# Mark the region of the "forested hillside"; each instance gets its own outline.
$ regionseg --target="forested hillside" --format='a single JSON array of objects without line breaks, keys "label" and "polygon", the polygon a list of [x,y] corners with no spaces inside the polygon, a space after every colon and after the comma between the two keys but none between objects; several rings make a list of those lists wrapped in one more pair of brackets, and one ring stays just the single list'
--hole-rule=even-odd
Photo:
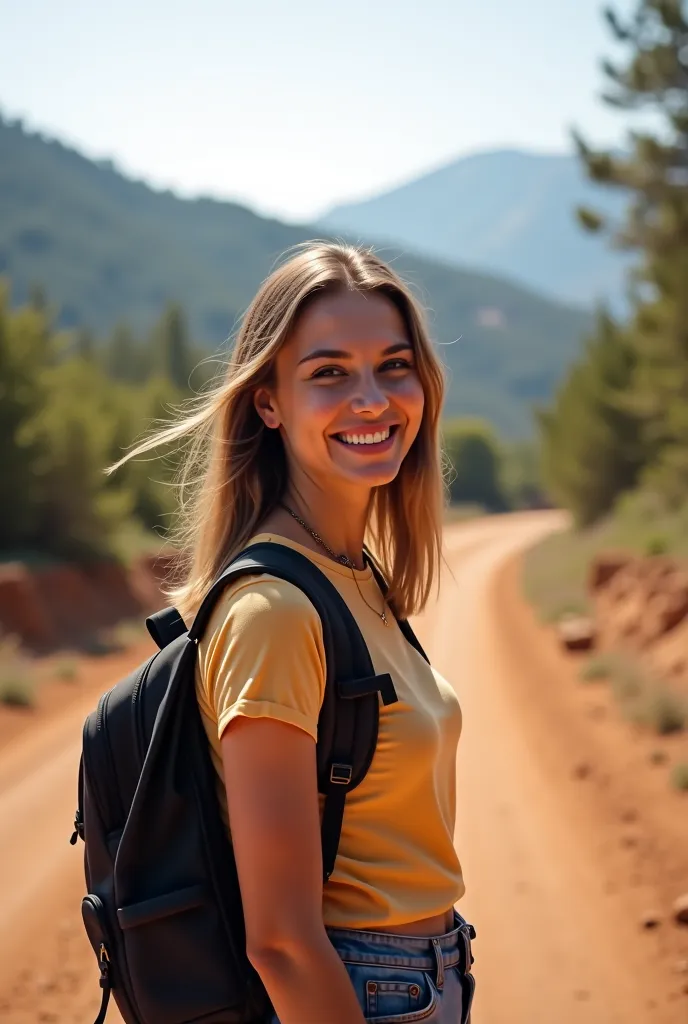
[{"label": "forested hillside", "polygon": [[[0,119],[0,273],[10,281],[12,305],[23,304],[37,284],[45,290],[60,327],[88,328],[101,339],[127,323],[134,337],[145,336],[169,301],[182,305],[194,339],[211,349],[223,345],[258,285],[287,248],[318,233],[313,228],[288,226],[256,215],[237,204],[206,199],[184,200],[123,177],[112,165],[92,162],[59,143],[25,131],[20,123]],[[487,417],[506,436],[527,436],[532,426],[531,405],[549,399],[565,370],[578,353],[581,335],[589,325],[588,313],[544,299],[517,286],[483,274],[465,272],[388,248],[382,251],[413,284],[429,308],[432,329],[452,378],[446,413]]]}]

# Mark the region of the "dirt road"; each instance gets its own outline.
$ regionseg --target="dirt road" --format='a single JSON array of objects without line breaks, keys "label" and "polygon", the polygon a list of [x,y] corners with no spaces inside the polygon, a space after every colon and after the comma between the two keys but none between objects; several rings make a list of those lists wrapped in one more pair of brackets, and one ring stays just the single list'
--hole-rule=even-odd
[{"label": "dirt road", "polygon": [[[638,930],[635,905],[614,895],[615,854],[605,846],[606,813],[593,793],[570,778],[571,728],[566,716],[554,724],[534,697],[530,643],[514,625],[504,598],[505,570],[518,550],[560,523],[558,515],[537,513],[473,522],[447,530],[447,555],[454,579],[447,573],[439,603],[416,624],[438,668],[458,689],[465,713],[459,764],[459,813],[456,836],[469,891],[459,907],[478,927],[476,974],[479,984],[473,1024],[647,1024],[686,1024],[688,1003],[667,963],[661,935]],[[10,1024],[71,1021],[90,1024],[100,1004],[95,959],[81,932],[79,904],[82,891],[81,854],[66,844],[72,819],[81,722],[94,703],[92,693],[0,751],[0,1018]]]}]

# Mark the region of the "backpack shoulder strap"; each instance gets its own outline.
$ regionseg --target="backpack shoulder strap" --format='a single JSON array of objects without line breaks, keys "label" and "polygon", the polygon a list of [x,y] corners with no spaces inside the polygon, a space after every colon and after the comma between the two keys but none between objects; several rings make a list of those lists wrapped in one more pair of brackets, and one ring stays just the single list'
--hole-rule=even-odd
[{"label": "backpack shoulder strap", "polygon": [[319,791],[325,796],[322,824],[323,878],[327,882],[332,872],[340,837],[346,797],[365,777],[375,752],[379,717],[379,693],[385,705],[398,700],[390,674],[376,676],[368,650],[357,623],[342,597],[320,569],[304,555],[278,543],[260,543],[248,547],[227,567],[208,592],[189,631],[189,640],[199,642],[221,593],[228,585],[247,575],[270,574],[298,586],[313,604],[321,620],[326,659],[326,687],[318,724],[317,759]]},{"label": "backpack shoulder strap", "polygon": [[[409,620],[396,618],[399,627],[406,639],[429,664],[429,659],[420,643],[408,621]],[[366,564],[368,564],[383,595],[387,595],[388,585],[377,563],[367,547],[364,547],[364,556]]]}]

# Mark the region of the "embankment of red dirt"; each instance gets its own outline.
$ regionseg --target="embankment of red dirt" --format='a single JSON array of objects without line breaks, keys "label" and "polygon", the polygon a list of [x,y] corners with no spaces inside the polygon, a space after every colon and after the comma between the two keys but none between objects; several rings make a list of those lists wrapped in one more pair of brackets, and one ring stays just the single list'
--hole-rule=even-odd
[{"label": "embankment of red dirt", "polygon": [[579,672],[588,654],[564,653],[556,628],[543,629],[533,609],[521,599],[522,563],[514,558],[494,577],[492,595],[505,657],[514,667],[511,677],[512,694],[521,709],[538,762],[567,807],[567,812],[581,834],[589,836],[603,878],[609,914],[617,913],[627,923],[629,940],[636,949],[638,935],[647,943],[648,970],[648,1022],[664,1005],[676,1006],[667,1019],[684,1021],[688,989],[688,928],[675,920],[676,902],[688,894],[688,794],[671,786],[667,767],[686,758],[686,733],[658,736],[649,729],[625,722],[608,686],[582,683]]},{"label": "embankment of red dirt", "polygon": [[0,565],[0,633],[16,636],[25,648],[39,652],[82,643],[99,630],[147,613],[166,603],[160,588],[177,562],[174,555],[141,556],[130,568],[115,562],[99,562],[87,565],[58,565],[35,570],[19,562]]},{"label": "embankment of red dirt", "polygon": [[589,588],[593,601],[598,646],[604,649],[625,649],[638,655],[655,676],[688,693],[688,566],[667,556],[639,557],[623,553],[609,552],[599,556],[591,566]]}]

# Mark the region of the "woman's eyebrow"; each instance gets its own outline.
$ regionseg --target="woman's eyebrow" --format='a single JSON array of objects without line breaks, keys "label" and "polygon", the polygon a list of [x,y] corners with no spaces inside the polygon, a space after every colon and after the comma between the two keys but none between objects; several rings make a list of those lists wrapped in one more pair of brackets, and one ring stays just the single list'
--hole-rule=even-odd
[{"label": "woman's eyebrow", "polygon": [[[319,359],[335,359],[350,360],[352,357],[351,353],[344,350],[334,349],[326,349],[322,348],[313,351],[305,356],[299,361],[298,366],[307,362]],[[388,356],[403,350],[411,350],[412,347],[409,341],[401,341],[387,348],[381,355]]]}]

